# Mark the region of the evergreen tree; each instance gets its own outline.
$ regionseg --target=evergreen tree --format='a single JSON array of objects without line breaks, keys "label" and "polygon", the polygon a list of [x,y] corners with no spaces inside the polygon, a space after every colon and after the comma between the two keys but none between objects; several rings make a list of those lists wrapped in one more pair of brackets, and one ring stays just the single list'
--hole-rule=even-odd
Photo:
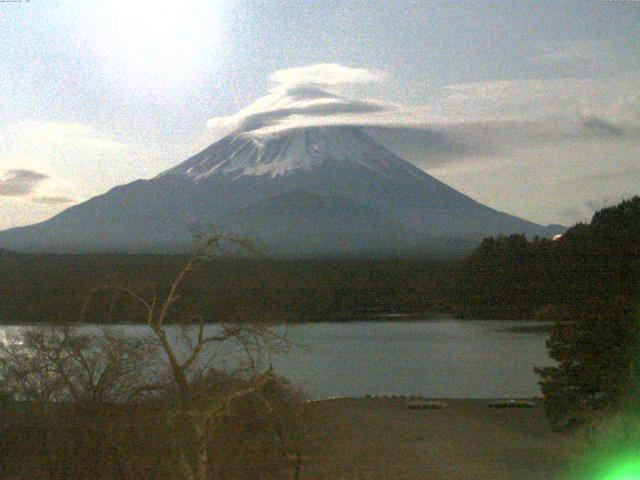
[{"label": "evergreen tree", "polygon": [[604,299],[619,295],[632,299],[640,290],[640,197],[636,196],[615,206],[602,209],[594,215],[590,224],[580,223],[572,227],[557,241],[537,238],[529,242],[521,235],[485,239],[480,246],[463,264],[457,279],[454,300],[455,313],[459,316],[477,318],[533,318],[540,312],[562,308],[575,309],[594,298]]},{"label": "evergreen tree", "polygon": [[583,424],[592,419],[600,412],[617,410],[628,395],[635,388],[637,363],[639,359],[640,324],[631,302],[625,297],[618,296],[604,299],[593,299],[578,308],[568,309],[556,320],[547,343],[550,356],[558,362],[558,366],[535,369],[542,379],[540,383],[547,415],[554,429],[558,430],[569,429]]},{"label": "evergreen tree", "polygon": [[557,244],[562,262],[558,266],[560,277],[559,283],[564,299],[547,343],[550,356],[558,362],[558,366],[535,369],[541,377],[541,385],[547,414],[555,429],[569,428],[588,422],[602,412],[619,410],[624,400],[637,392],[640,368],[640,320],[637,307],[640,296],[640,197],[635,197],[616,206],[603,209],[595,214],[590,225],[581,224],[569,230]]}]

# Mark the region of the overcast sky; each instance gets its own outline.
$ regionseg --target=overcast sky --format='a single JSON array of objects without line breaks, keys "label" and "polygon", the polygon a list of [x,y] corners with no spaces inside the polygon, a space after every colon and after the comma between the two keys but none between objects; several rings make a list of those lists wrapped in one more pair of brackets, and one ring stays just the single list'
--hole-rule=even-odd
[{"label": "overcast sky", "polygon": [[0,4],[0,229],[34,223],[122,183],[150,177],[186,159],[236,127],[262,134],[303,125],[358,124],[405,158],[449,185],[492,207],[544,224],[588,220],[595,209],[640,192],[640,2],[628,1],[453,1],[264,1],[234,0],[188,1],[164,0],[110,1],[33,0]]}]

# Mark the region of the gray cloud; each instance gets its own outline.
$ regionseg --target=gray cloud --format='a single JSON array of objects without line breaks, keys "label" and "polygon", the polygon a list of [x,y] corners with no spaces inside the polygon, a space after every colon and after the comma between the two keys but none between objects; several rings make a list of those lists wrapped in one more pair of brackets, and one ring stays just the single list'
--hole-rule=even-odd
[{"label": "gray cloud", "polygon": [[[639,102],[636,94],[640,79],[636,76],[621,80],[611,79],[594,80],[571,78],[541,80],[498,80],[445,86],[437,91],[425,105],[405,106],[369,99],[350,99],[328,90],[343,84],[378,82],[385,78],[379,73],[332,64],[319,64],[277,72],[270,77],[276,84],[269,93],[232,116],[213,118],[207,123],[212,128],[240,129],[255,135],[265,135],[296,128],[319,126],[353,125],[366,129],[368,133],[399,155],[426,168],[469,159],[508,157],[516,150],[537,148],[541,146],[602,139],[612,142],[640,141]],[[586,49],[571,45],[564,54],[573,54]]]},{"label": "gray cloud", "polygon": [[[345,101],[339,100],[331,103],[321,104],[314,104],[306,106],[279,109],[247,116],[243,120],[238,127],[245,131],[252,131],[275,126],[282,120],[295,116],[305,116],[328,117],[338,115],[365,114],[388,111],[387,107],[363,101]],[[316,96],[308,98],[316,100],[323,97]],[[335,97],[325,97],[328,98],[337,98]]]},{"label": "gray cloud", "polygon": [[578,177],[578,179],[587,181],[591,182],[598,181],[608,181],[620,179],[635,176],[640,176],[640,168],[634,168],[618,171],[610,171],[612,172],[585,175]]},{"label": "gray cloud", "polygon": [[298,126],[303,126],[304,122],[338,124],[349,122],[349,119],[359,119],[366,118],[373,114],[384,114],[395,110],[394,106],[380,102],[349,99],[323,89],[316,85],[299,85],[279,85],[268,94],[233,116],[212,118],[207,122],[210,127],[236,128],[246,132],[255,132],[259,130],[284,130]]},{"label": "gray cloud", "polygon": [[595,198],[583,202],[583,203],[573,207],[565,208],[562,212],[565,218],[569,219],[573,222],[582,222],[586,223],[590,222],[594,214],[604,208],[618,204],[623,200],[631,198],[633,194],[626,195],[624,194],[618,194]]},{"label": "gray cloud", "polygon": [[625,130],[604,119],[593,116],[582,120],[582,126],[584,127],[596,135],[607,137],[625,137]]},{"label": "gray cloud", "polygon": [[492,149],[476,141],[470,142],[462,136],[453,134],[450,132],[433,129],[425,129],[405,127],[386,127],[362,126],[363,130],[376,140],[399,155],[416,163],[433,167],[449,163],[456,159],[460,159],[470,156],[488,154]]},{"label": "gray cloud", "polygon": [[623,201],[623,200],[631,198],[634,195],[618,195],[614,196],[609,196],[585,202],[585,206],[593,213],[594,213],[604,208],[616,205]]},{"label": "gray cloud", "polygon": [[604,58],[610,57],[612,53],[611,49],[607,43],[582,40],[548,43],[543,43],[538,46],[538,50],[532,59],[538,62],[557,65],[558,64],[582,64]]},{"label": "gray cloud", "polygon": [[43,204],[52,205],[56,205],[69,203],[73,201],[73,199],[69,197],[61,196],[43,196],[39,197],[33,198],[33,202]]},{"label": "gray cloud", "polygon": [[49,178],[49,176],[32,170],[22,169],[8,170],[2,179],[0,179],[0,196],[13,197],[18,197],[25,196],[31,193],[39,183]]},{"label": "gray cloud", "polygon": [[590,217],[592,213],[585,210],[585,208],[569,207],[561,210],[561,215],[568,220],[568,223],[572,223],[588,222]]},{"label": "gray cloud", "polygon": [[295,86],[286,89],[287,95],[294,101],[314,99],[338,99],[344,101],[339,95],[327,91],[319,87],[311,85],[305,86]]}]

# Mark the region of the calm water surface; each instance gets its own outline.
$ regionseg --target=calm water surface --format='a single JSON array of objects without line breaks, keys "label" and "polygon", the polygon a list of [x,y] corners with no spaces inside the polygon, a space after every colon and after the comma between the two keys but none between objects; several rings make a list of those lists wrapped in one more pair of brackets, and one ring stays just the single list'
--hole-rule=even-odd
[{"label": "calm water surface", "polygon": [[[353,396],[396,394],[405,395],[421,395],[429,397],[472,398],[527,397],[540,395],[537,376],[532,372],[535,366],[553,365],[553,361],[548,357],[545,346],[546,332],[510,332],[510,328],[537,324],[518,322],[441,320],[437,321],[386,321],[342,323],[318,323],[289,326],[288,337],[296,345],[273,359],[276,371],[304,389],[307,395],[313,398],[348,395]],[[139,326],[118,326],[132,335],[142,335],[148,330]],[[16,327],[0,327],[0,332]]]},{"label": "calm water surface", "polygon": [[534,366],[553,365],[545,348],[546,333],[511,333],[509,327],[522,326],[521,322],[449,320],[445,321],[401,322],[374,322],[307,324],[293,327],[289,337],[309,347],[294,350],[274,361],[279,372],[302,387],[312,396],[352,395],[356,396],[394,394],[457,398],[526,397],[540,395],[537,376],[532,371]]}]

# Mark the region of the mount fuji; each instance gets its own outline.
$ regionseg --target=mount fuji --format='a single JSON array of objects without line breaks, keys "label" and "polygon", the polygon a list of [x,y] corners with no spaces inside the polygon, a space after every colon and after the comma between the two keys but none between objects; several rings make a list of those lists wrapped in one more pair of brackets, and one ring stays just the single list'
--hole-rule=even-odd
[{"label": "mount fuji", "polygon": [[333,126],[300,128],[277,133],[259,135],[240,131],[230,134],[184,162],[148,180],[139,180],[120,186],[68,209],[42,223],[0,232],[0,248],[36,252],[164,252],[183,251],[189,248],[194,226],[216,225],[216,229],[253,239],[275,255],[337,255],[416,252],[434,245],[453,245],[457,242],[476,241],[487,235],[519,233],[530,235],[550,236],[565,230],[558,226],[545,227],[487,207],[446,185],[393,153],[357,127]]}]

